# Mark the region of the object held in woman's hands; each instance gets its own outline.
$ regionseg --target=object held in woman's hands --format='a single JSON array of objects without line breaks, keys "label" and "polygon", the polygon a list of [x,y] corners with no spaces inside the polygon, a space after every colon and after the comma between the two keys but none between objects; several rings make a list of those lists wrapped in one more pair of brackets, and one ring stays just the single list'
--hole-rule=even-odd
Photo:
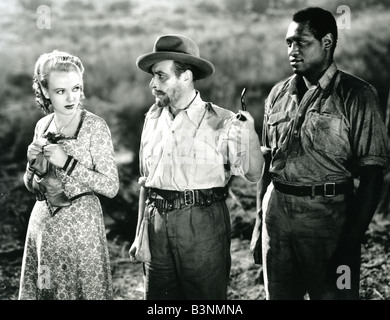
[{"label": "object held in woman's hands", "polygon": [[60,133],[47,132],[44,136],[47,140],[49,142],[56,145],[59,140],[64,138],[64,135]]},{"label": "object held in woman's hands", "polygon": [[[37,200],[40,201],[47,199],[50,205],[54,207],[65,207],[70,206],[72,202],[69,199],[64,192],[62,183],[59,178],[55,174],[55,169],[51,163],[43,156],[43,153],[39,153],[36,158],[29,161],[29,168],[34,174],[32,185]],[[49,132],[45,137],[52,143],[57,143],[56,134]]]}]

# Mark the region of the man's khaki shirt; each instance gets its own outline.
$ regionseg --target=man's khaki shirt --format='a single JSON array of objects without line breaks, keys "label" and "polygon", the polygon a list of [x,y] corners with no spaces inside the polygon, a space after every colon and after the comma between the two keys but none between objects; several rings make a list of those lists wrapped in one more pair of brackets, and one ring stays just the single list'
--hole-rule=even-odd
[{"label": "man's khaki shirt", "polygon": [[232,111],[202,101],[198,91],[197,96],[190,106],[173,117],[168,107],[161,108],[154,104],[146,115],[141,139],[140,154],[139,153],[141,179],[146,187],[170,190],[205,189],[216,187],[225,187],[232,175],[244,176],[249,166],[249,133],[243,129]]},{"label": "man's khaki shirt", "polygon": [[308,184],[345,181],[358,175],[358,167],[372,165],[387,167],[389,163],[389,143],[380,108],[376,91],[371,85],[352,75],[337,69],[334,62],[322,76],[315,88],[307,91],[299,102],[298,99],[298,81],[303,81],[302,77],[294,75],[274,86],[266,101],[262,140],[263,145],[271,149],[272,158],[270,169],[273,179],[293,184]]}]

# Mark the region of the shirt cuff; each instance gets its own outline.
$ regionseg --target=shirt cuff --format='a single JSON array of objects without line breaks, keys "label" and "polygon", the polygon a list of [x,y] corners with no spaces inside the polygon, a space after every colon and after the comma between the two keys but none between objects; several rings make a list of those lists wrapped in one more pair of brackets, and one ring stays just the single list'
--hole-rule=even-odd
[{"label": "shirt cuff", "polygon": [[30,162],[27,162],[27,166],[26,169],[28,170],[25,170],[31,173],[34,173],[35,169],[34,171],[30,164]]},{"label": "shirt cuff", "polygon": [[62,168],[66,173],[69,177],[71,175],[75,167],[78,162],[79,161],[75,159],[71,156],[68,156],[67,160],[66,160],[65,164]]}]

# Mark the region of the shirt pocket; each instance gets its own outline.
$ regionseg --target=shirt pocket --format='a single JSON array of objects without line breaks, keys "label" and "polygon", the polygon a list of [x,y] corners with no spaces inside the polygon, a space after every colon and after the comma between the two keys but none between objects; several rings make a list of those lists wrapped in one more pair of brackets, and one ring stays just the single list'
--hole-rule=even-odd
[{"label": "shirt pocket", "polygon": [[313,136],[313,149],[322,153],[329,154],[337,157],[346,158],[348,154],[349,146],[349,140],[347,127],[342,119],[343,118],[328,114],[317,114],[313,113],[310,118],[309,124],[307,128],[311,133],[312,138]]},{"label": "shirt pocket", "polygon": [[277,148],[284,143],[288,133],[291,120],[291,115],[287,112],[278,112],[268,115],[268,118],[267,122],[269,130],[269,134],[270,146],[273,149]]}]

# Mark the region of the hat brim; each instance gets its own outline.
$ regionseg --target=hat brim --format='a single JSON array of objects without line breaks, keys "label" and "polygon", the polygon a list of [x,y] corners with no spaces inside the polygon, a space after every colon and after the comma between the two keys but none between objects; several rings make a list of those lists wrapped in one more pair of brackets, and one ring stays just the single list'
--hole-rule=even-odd
[{"label": "hat brim", "polygon": [[193,72],[197,74],[194,75],[196,79],[202,79],[206,78],[210,76],[214,73],[215,69],[212,63],[205,59],[196,57],[186,54],[182,53],[170,52],[154,52],[152,53],[148,53],[141,56],[136,60],[136,65],[142,70],[148,73],[151,73],[151,67],[156,63],[165,60],[172,60],[190,64],[197,69]]}]

